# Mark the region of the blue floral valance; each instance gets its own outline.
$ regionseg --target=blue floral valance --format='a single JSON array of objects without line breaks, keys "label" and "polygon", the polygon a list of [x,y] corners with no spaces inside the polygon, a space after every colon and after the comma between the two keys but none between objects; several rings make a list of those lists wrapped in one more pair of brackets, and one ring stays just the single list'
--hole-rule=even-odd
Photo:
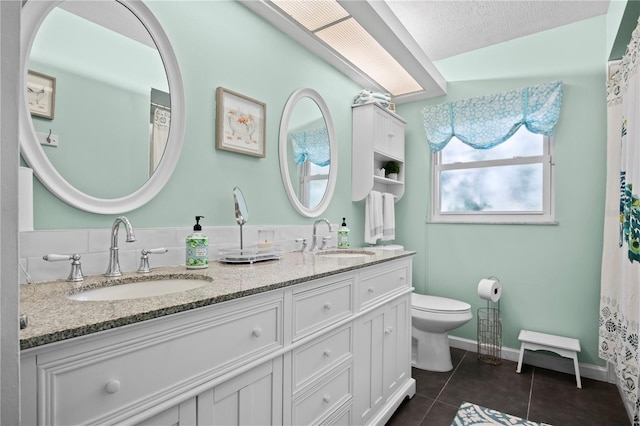
[{"label": "blue floral valance", "polygon": [[293,151],[293,159],[298,166],[308,160],[312,163],[322,167],[330,164],[330,149],[328,133],[326,126],[317,129],[301,131],[291,135],[291,140]]},{"label": "blue floral valance", "polygon": [[562,81],[545,84],[447,103],[425,107],[422,112],[427,141],[432,151],[436,152],[442,150],[454,136],[475,149],[489,149],[507,140],[524,124],[530,132],[545,135],[551,135],[559,117],[562,97]]}]

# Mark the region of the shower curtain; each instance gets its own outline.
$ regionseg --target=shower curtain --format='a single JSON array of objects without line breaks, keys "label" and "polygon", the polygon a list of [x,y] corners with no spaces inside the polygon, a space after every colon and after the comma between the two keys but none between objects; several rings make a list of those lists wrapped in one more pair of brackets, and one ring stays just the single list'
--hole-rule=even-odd
[{"label": "shower curtain", "polygon": [[640,24],[634,31],[626,52],[617,70],[609,80],[607,86],[607,174],[601,284],[599,331],[599,357],[613,364],[618,381],[628,405],[633,408],[633,425],[640,425],[639,410],[639,391],[640,361],[638,345],[640,314],[640,76],[638,68],[640,61]]},{"label": "shower curtain", "polygon": [[157,167],[161,159],[165,149],[168,138],[170,125],[170,111],[157,106],[154,112],[153,123],[151,134],[149,164],[149,176],[151,176]]}]

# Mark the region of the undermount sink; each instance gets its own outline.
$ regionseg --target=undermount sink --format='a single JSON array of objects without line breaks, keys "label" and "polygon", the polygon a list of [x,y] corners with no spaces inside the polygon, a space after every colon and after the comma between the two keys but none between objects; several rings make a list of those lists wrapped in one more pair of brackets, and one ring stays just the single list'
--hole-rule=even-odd
[{"label": "undermount sink", "polygon": [[330,250],[320,251],[315,254],[318,256],[328,258],[358,258],[376,254],[375,252],[371,251],[356,249],[339,249],[337,250]]},{"label": "undermount sink", "polygon": [[159,279],[155,280],[142,281],[124,284],[120,284],[104,287],[86,290],[78,293],[67,295],[66,298],[78,301],[107,301],[144,298],[159,296],[191,290],[201,287],[210,283],[212,281],[200,279]]}]

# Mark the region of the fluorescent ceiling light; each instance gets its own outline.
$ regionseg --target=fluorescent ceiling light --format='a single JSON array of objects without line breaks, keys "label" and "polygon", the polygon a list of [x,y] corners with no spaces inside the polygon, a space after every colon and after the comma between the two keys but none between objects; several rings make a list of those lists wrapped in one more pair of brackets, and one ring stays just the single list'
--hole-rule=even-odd
[{"label": "fluorescent ceiling light", "polygon": [[333,0],[272,0],[273,4],[335,52],[364,73],[386,90],[393,96],[403,95],[423,90],[422,86],[344,9],[340,4]]}]

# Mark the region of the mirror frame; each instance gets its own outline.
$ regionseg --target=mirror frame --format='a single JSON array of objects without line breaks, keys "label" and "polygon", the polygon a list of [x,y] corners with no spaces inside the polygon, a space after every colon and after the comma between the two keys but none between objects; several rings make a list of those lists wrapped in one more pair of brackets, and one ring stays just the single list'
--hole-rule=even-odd
[{"label": "mirror frame", "polygon": [[[108,199],[98,198],[87,194],[77,189],[61,176],[47,157],[39,142],[27,107],[26,90],[20,98],[19,111],[20,146],[23,157],[43,185],[58,198],[72,206],[85,211],[98,214],[119,214],[139,208],[155,197],[163,188],[170,178],[178,162],[184,139],[186,111],[185,106],[185,95],[177,58],[168,38],[161,25],[149,8],[140,1],[115,0],[134,14],[147,29],[155,43],[164,65],[168,81],[172,110],[171,125],[165,151],[159,164],[153,174],[140,188],[128,195],[118,198]],[[29,57],[36,34],[45,18],[51,10],[60,4],[64,0],[46,1],[28,0],[23,6],[21,14],[21,68],[20,87],[26,87]]]},{"label": "mirror frame", "polygon": [[[288,99],[283,112],[279,132],[279,157],[281,177],[288,197],[296,211],[302,215],[308,217],[316,217],[322,214],[327,208],[331,201],[334,192],[337,179],[338,165],[338,153],[334,127],[328,107],[321,95],[315,90],[308,88],[303,88],[295,91]],[[322,199],[318,205],[313,208],[309,208],[303,205],[297,196],[291,182],[291,178],[288,168],[288,156],[287,152],[288,136],[288,129],[290,120],[297,103],[304,98],[309,98],[315,102],[320,110],[326,125],[329,138],[330,150],[330,161],[331,166],[326,190]]]}]

